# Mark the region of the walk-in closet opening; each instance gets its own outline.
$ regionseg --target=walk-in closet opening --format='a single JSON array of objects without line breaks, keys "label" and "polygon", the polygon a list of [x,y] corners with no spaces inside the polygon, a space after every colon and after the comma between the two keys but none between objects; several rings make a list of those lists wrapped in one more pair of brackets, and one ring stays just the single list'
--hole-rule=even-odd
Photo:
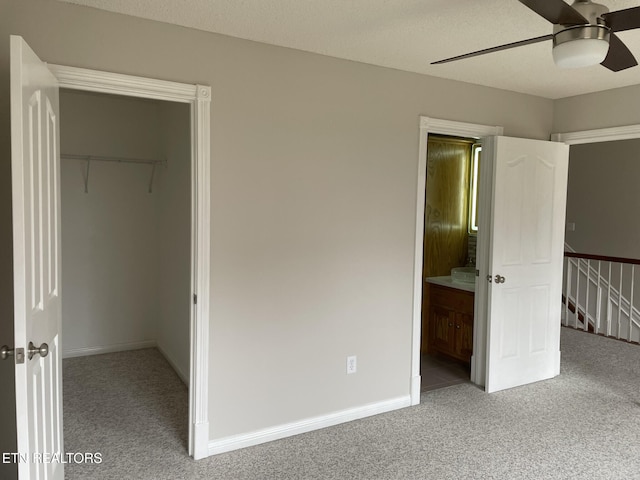
[{"label": "walk-in closet opening", "polygon": [[[128,444],[158,442],[182,455],[188,450],[190,351],[190,316],[192,305],[192,193],[191,116],[189,104],[62,89],[60,93],[62,261],[62,326],[65,451],[96,451],[114,461]],[[75,469],[89,467],[69,466],[67,476]]]}]

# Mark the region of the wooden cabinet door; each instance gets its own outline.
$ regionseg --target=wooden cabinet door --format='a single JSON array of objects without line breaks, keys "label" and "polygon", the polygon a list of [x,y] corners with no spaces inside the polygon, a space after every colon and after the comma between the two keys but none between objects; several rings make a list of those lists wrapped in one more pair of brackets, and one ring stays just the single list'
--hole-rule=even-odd
[{"label": "wooden cabinet door", "polygon": [[435,350],[445,353],[453,353],[453,347],[455,340],[453,330],[454,313],[448,309],[440,307],[436,305],[432,305],[430,309],[430,323],[431,329],[430,342]]},{"label": "wooden cabinet door", "polygon": [[455,352],[458,357],[466,362],[470,362],[473,351],[473,316],[462,313],[455,313]]},{"label": "wooden cabinet door", "polygon": [[473,305],[474,297],[473,293],[435,285],[430,285],[430,292],[428,341],[429,351],[438,352],[469,363],[472,355],[473,347],[473,326],[474,320]]}]

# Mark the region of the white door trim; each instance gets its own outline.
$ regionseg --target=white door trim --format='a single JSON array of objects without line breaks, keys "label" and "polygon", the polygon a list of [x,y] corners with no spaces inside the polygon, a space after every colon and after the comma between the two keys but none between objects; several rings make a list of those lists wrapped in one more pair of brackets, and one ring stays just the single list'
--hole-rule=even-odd
[{"label": "white door trim", "polygon": [[186,84],[73,67],[48,64],[49,68],[58,79],[60,88],[64,88],[185,103],[191,104],[191,144],[192,184],[191,253],[192,291],[198,298],[191,310],[190,321],[189,443],[189,454],[198,459],[208,456],[209,429],[208,414],[208,368],[209,346],[210,224],[210,110],[211,90],[209,86]]},{"label": "white door trim", "polygon": [[[420,368],[422,305],[422,273],[424,233],[424,223],[427,156],[427,140],[428,134],[439,134],[471,138],[478,138],[503,134],[504,128],[500,126],[491,126],[419,116],[419,153],[417,178],[415,236],[413,293],[412,350],[412,362],[410,390],[411,394],[411,404],[416,405],[420,403],[420,389],[421,385]],[[475,315],[474,342],[474,354],[472,360],[471,382],[484,385],[485,369],[486,342],[481,341],[486,324],[486,318],[476,310]]]},{"label": "white door trim", "polygon": [[564,133],[555,133],[551,135],[551,140],[557,142],[562,142],[569,145],[623,140],[640,138],[640,124],[621,126],[617,127],[580,131]]}]

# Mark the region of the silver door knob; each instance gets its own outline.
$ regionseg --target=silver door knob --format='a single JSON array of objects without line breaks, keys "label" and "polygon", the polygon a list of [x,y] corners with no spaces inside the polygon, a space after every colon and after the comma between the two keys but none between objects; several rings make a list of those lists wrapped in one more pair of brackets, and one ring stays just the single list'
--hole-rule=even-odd
[{"label": "silver door knob", "polygon": [[28,352],[28,356],[29,360],[31,360],[35,354],[39,354],[43,358],[47,356],[49,352],[49,348],[47,344],[46,343],[42,343],[40,347],[36,347],[33,343],[34,342],[29,342]]},{"label": "silver door knob", "polygon": [[501,283],[505,283],[505,277],[498,275],[496,275],[495,278],[495,283],[499,284]]},{"label": "silver door knob", "polygon": [[24,348],[10,348],[6,345],[0,346],[0,359],[5,360],[10,356],[15,356],[15,364],[24,364]]},{"label": "silver door knob", "polygon": [[8,358],[9,356],[13,356],[14,354],[14,349],[10,349],[7,345],[2,345],[0,348],[0,359],[4,360]]}]

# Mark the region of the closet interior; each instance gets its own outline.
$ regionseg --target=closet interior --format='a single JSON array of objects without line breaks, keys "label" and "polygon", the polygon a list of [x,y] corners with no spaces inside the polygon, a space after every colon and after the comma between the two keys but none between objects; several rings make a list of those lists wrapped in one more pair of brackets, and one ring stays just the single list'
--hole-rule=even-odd
[{"label": "closet interior", "polygon": [[60,93],[62,262],[62,334],[63,358],[156,347],[184,382],[188,384],[190,359],[191,259],[191,186],[190,107],[186,104],[62,89]]}]

